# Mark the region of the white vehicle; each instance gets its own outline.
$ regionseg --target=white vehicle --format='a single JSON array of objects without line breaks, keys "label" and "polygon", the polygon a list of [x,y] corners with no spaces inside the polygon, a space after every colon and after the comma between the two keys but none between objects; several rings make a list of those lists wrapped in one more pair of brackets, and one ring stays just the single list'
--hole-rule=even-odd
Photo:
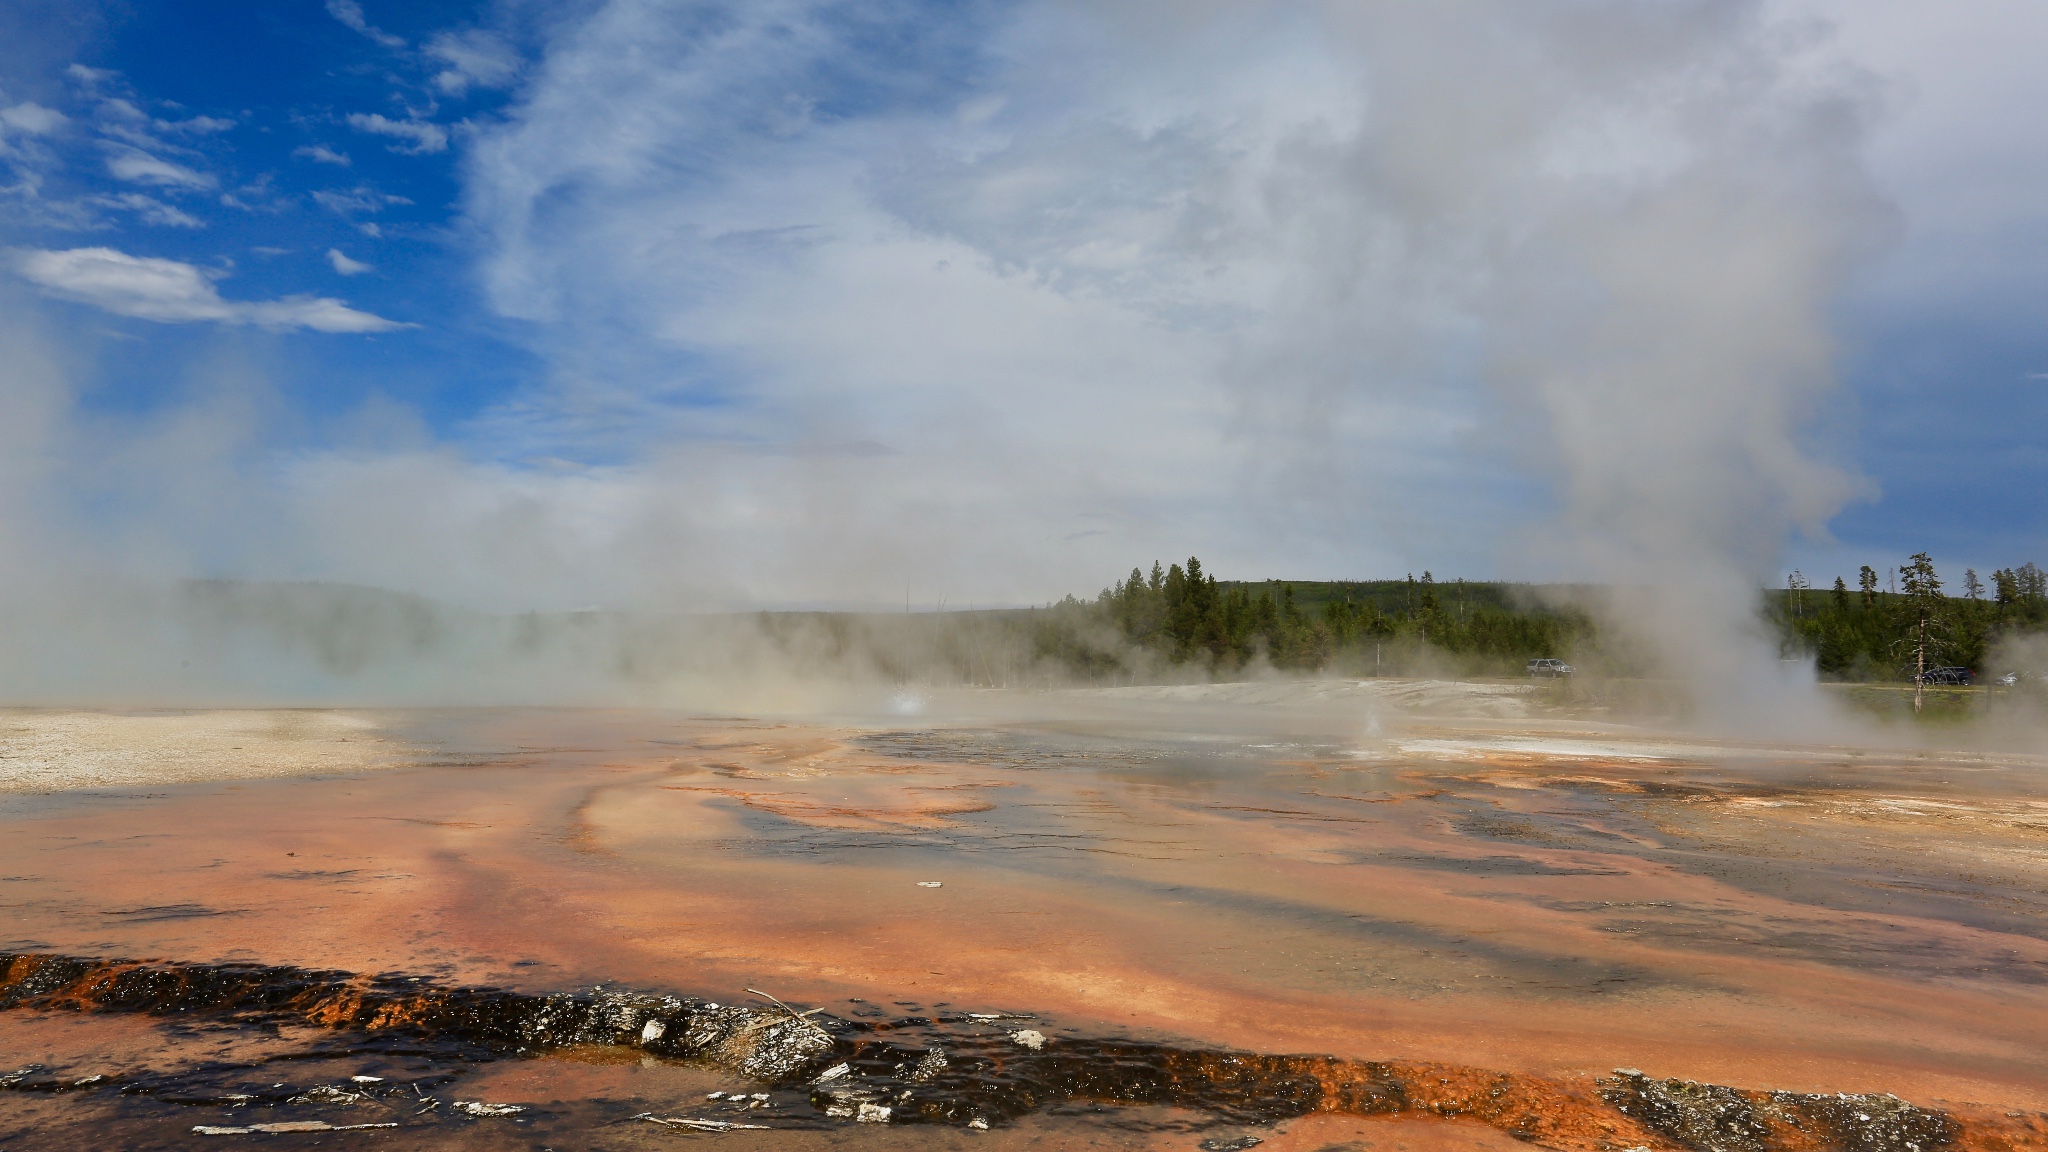
[{"label": "white vehicle", "polygon": [[1555,678],[1569,677],[1574,671],[1573,667],[1564,661],[1553,658],[1536,658],[1527,662],[1527,674],[1532,677]]}]

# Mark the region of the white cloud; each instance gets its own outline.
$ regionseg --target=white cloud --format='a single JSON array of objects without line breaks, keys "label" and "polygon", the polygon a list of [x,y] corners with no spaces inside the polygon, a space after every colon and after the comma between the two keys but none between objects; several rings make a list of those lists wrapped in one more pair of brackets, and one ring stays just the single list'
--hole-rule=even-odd
[{"label": "white cloud", "polygon": [[153,133],[156,126],[146,114],[130,100],[118,97],[102,97],[96,105],[95,127],[102,136],[109,139],[124,141],[133,148],[158,151],[185,151],[172,147]]},{"label": "white cloud", "polygon": [[222,133],[234,128],[237,123],[233,120],[201,115],[178,121],[154,120],[154,125],[159,131],[197,135],[208,135]]},{"label": "white cloud", "polygon": [[294,150],[293,156],[321,163],[344,167],[351,166],[352,161],[349,156],[322,145],[308,145]]},{"label": "white cloud", "polygon": [[521,62],[517,53],[503,38],[482,29],[439,33],[426,44],[426,53],[450,66],[435,76],[436,86],[449,95],[461,96],[473,85],[489,88],[502,87],[516,77]]},{"label": "white cloud", "polygon": [[68,121],[62,113],[33,102],[25,102],[0,109],[0,126],[13,130],[33,135],[48,135],[62,128]]},{"label": "white cloud", "polygon": [[399,48],[405,45],[403,38],[385,32],[369,24],[359,0],[327,0],[326,7],[329,14],[346,26],[362,34],[385,48]]},{"label": "white cloud", "polygon": [[168,187],[206,190],[216,187],[218,182],[214,176],[166,160],[134,148],[113,146],[106,162],[108,171],[115,177],[129,182]]},{"label": "white cloud", "polygon": [[440,125],[415,119],[394,120],[379,114],[352,113],[347,118],[348,124],[360,131],[411,142],[410,144],[392,146],[391,150],[410,155],[440,153],[448,147],[448,131]]},{"label": "white cloud", "polygon": [[412,204],[411,200],[401,196],[380,193],[366,185],[359,185],[353,189],[343,190],[324,189],[314,191],[311,196],[315,203],[338,215],[351,219],[357,215],[379,212],[386,207]]},{"label": "white cloud", "polygon": [[348,307],[345,302],[334,298],[296,295],[273,301],[253,302],[240,306],[249,323],[271,328],[305,328],[326,333],[376,333],[414,327],[418,325],[395,322]]},{"label": "white cloud", "polygon": [[371,271],[373,266],[350,258],[337,248],[330,248],[326,255],[335,272],[344,276],[352,276]]},{"label": "white cloud", "polygon": [[99,206],[125,210],[137,213],[147,224],[196,229],[206,226],[202,220],[174,206],[140,193],[125,193],[112,196],[92,197],[89,202]]},{"label": "white cloud", "polygon": [[193,265],[165,259],[135,257],[108,248],[87,248],[62,251],[31,250],[16,255],[16,272],[52,294],[119,314],[162,322],[225,321],[234,319],[234,306],[223,300],[207,277]]},{"label": "white cloud", "polygon": [[97,307],[115,314],[164,323],[214,322],[284,329],[303,328],[332,333],[371,333],[411,327],[347,307],[343,301],[299,295],[271,301],[240,302],[223,299],[206,273],[193,265],[168,259],[133,256],[113,249],[97,247],[57,251],[27,250],[14,253],[14,271],[50,295]]},{"label": "white cloud", "polygon": [[149,117],[130,100],[119,97],[105,97],[100,100],[98,108],[101,115],[106,119],[136,123],[148,123]]},{"label": "white cloud", "polygon": [[[39,188],[43,181],[61,165],[49,137],[57,135],[69,122],[62,113],[38,104],[25,102],[0,109],[0,158],[9,162],[5,175],[12,175],[12,183],[0,183],[0,196],[17,197],[32,203],[39,200]],[[50,205],[45,204],[43,214],[47,216]]]}]

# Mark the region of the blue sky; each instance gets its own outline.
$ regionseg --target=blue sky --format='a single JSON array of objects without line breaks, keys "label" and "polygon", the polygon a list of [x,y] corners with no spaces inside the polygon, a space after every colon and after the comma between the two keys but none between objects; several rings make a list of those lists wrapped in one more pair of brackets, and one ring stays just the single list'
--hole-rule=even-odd
[{"label": "blue sky", "polygon": [[1375,577],[1425,569],[1474,577],[1774,580],[1795,564],[1822,581],[1928,547],[1949,570],[2048,560],[2048,200],[2048,91],[2026,49],[2048,34],[2048,16],[2023,3],[1812,0],[1544,3],[1456,0],[1424,15],[1399,5],[707,0],[48,4],[0,2],[0,395],[17,414],[1,445],[0,524],[20,544],[0,579],[217,576],[352,580],[496,608],[886,602],[1019,603],[1102,586],[1132,564],[1197,552],[1225,576]]},{"label": "blue sky", "polygon": [[[393,46],[347,26],[319,6],[128,5],[104,14],[70,54],[8,76],[9,97],[52,109],[67,118],[63,128],[21,142],[35,151],[36,195],[15,198],[8,231],[11,244],[56,249],[90,246],[185,262],[220,273],[219,292],[236,301],[303,295],[343,297],[360,310],[418,326],[399,339],[284,339],[292,348],[266,350],[291,362],[277,380],[312,417],[331,416],[377,391],[404,401],[442,432],[534,371],[517,345],[503,340],[470,286],[457,232],[460,184],[447,139],[465,120],[504,105],[504,93],[473,82],[452,93],[433,79],[451,66],[418,44],[476,14],[472,5],[409,5],[389,13]],[[162,366],[198,354],[215,332],[149,323],[121,326],[128,347],[108,347],[90,399],[98,405],[149,407],[163,402]],[[383,136],[351,125],[350,116],[432,125],[425,139]],[[140,155],[161,159],[169,168],[116,171]]]}]

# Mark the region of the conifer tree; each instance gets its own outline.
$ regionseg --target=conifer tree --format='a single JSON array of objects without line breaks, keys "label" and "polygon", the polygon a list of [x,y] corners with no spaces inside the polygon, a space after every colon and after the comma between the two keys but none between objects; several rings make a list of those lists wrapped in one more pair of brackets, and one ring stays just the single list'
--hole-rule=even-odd
[{"label": "conifer tree", "polygon": [[2020,599],[2037,603],[2048,598],[2048,574],[2031,561],[2020,566],[2014,573]]},{"label": "conifer tree", "polygon": [[1907,564],[1899,569],[1902,590],[1906,598],[1908,618],[1913,630],[1908,637],[1914,657],[1915,677],[1914,707],[1917,714],[1923,707],[1925,682],[1928,664],[1935,642],[1933,635],[1944,598],[1942,587],[1928,553],[1923,552],[1912,555]]},{"label": "conifer tree", "polygon": [[2017,603],[2019,597],[2017,577],[2011,568],[1994,570],[1993,576],[1995,603],[2002,609],[2010,607]]}]

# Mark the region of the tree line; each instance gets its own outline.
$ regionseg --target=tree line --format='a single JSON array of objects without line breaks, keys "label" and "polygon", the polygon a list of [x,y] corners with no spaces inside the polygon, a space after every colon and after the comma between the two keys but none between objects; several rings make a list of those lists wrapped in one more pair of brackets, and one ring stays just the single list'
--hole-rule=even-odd
[{"label": "tree line", "polygon": [[[1531,657],[1557,656],[1623,673],[1635,672],[1624,656],[1603,649],[1601,630],[1586,610],[1533,594],[1529,587],[1496,582],[1439,581],[1429,571],[1400,580],[1329,582],[1220,580],[1192,556],[1184,563],[1137,568],[1089,602],[1068,598],[1065,608],[1111,626],[1123,641],[1165,664],[1222,676],[1261,663],[1286,671],[1361,674],[1410,671],[1426,660],[1470,673],[1518,672]],[[1953,593],[1927,553],[1918,553],[1885,574],[1863,565],[1853,589],[1841,577],[1823,592],[1795,571],[1782,592],[1765,596],[1763,612],[1776,626],[1787,656],[1811,658],[1826,679],[1912,682],[1934,667],[1962,666],[1981,673],[2004,638],[2048,631],[2048,572],[2030,562],[1993,571],[1988,584],[1968,568]]]},{"label": "tree line", "polygon": [[1531,657],[1559,655],[1593,636],[1593,622],[1581,612],[1546,607],[1516,596],[1510,585],[1438,581],[1426,570],[1419,580],[1354,582],[1220,581],[1191,556],[1186,563],[1132,570],[1127,578],[1102,591],[1090,607],[1111,622],[1126,641],[1175,665],[1197,665],[1213,674],[1234,672],[1260,661],[1286,671],[1392,671],[1412,667],[1423,653],[1449,657],[1469,671],[1517,670]]},{"label": "tree line", "polygon": [[1913,680],[1929,667],[1958,665],[1980,673],[2002,639],[2048,630],[2048,574],[2032,562],[1994,571],[1988,587],[1974,569],[1966,569],[1955,593],[1939,574],[1929,554],[1922,552],[1881,576],[1872,566],[1861,566],[1854,590],[1839,576],[1827,591],[1813,589],[1801,572],[1790,573],[1786,588],[1773,596],[1767,610],[1777,625],[1787,656],[1811,656],[1822,676],[1849,680]]},{"label": "tree line", "polygon": [[[1587,608],[1604,592],[1598,586],[1536,586],[1435,578],[1431,571],[1393,581],[1221,581],[1194,556],[1183,563],[1137,568],[1089,601],[1072,596],[1040,608],[951,614],[956,623],[935,629],[925,652],[964,682],[986,684],[1133,683],[1233,677],[1263,667],[1308,675],[1513,675],[1535,657],[1562,657],[1581,669],[1619,676],[1657,675],[1654,664],[1620,638],[1605,635]],[[2032,563],[1996,570],[1987,585],[1967,569],[1954,595],[1924,552],[1883,574],[1865,565],[1853,588],[1843,578],[1820,590],[1795,571],[1783,590],[1760,590],[1760,614],[1777,632],[1786,658],[1812,659],[1827,680],[1911,682],[1929,667],[1960,665],[1981,673],[2004,637],[2048,631],[2048,575]]]}]

